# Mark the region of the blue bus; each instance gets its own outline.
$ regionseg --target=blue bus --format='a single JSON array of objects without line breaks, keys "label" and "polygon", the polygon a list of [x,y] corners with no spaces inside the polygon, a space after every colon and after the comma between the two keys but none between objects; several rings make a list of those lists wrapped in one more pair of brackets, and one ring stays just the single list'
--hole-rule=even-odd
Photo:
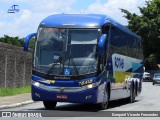
[{"label": "blue bus", "polygon": [[131,103],[135,101],[135,97],[141,93],[142,87],[143,59],[142,42],[141,37],[135,34],[125,27],[111,18],[105,15],[95,14],[57,14],[46,17],[40,24],[36,33],[29,34],[25,39],[24,42],[24,51],[28,51],[29,40],[34,36],[36,40],[33,58],[32,81],[32,99],[35,101],[42,101],[46,109],[55,109],[57,102],[86,103],[92,103],[99,107],[99,109],[106,109],[109,101],[121,99],[125,98]]}]

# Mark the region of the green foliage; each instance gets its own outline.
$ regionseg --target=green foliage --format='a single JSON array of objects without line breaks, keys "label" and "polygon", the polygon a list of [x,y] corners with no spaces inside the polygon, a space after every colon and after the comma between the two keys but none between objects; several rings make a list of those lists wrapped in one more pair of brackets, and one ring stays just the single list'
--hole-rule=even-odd
[{"label": "green foliage", "polygon": [[32,48],[33,49],[35,45],[35,38],[31,38],[30,42],[29,43],[29,48]]},{"label": "green foliage", "polygon": [[[9,44],[20,47],[23,47],[23,44],[24,38],[21,38],[21,40],[18,36],[16,37],[11,37],[7,35],[3,35],[5,36],[0,38],[0,42],[6,43]],[[29,46],[29,48],[34,48],[35,43],[35,39],[33,37],[30,41]]]},{"label": "green foliage", "polygon": [[0,88],[0,96],[9,96],[19,94],[26,93],[30,93],[31,91],[31,87],[29,86],[23,86],[25,87],[15,88]]},{"label": "green foliage", "polygon": [[[146,62],[145,64],[147,68],[145,69],[152,69],[154,65],[155,67],[157,63],[160,63],[160,0],[152,0],[146,2],[146,7],[139,8],[141,15],[137,15],[134,13],[130,13],[129,11],[122,9],[120,10],[125,13],[125,15],[124,17],[128,19],[128,28],[135,32],[137,34],[141,36],[143,40],[144,56],[145,62]],[[153,55],[155,56],[154,59],[150,59],[154,56]]]},{"label": "green foliage", "polygon": [[148,68],[153,69],[151,70],[157,69],[157,58],[156,54],[150,54],[148,58],[145,59],[145,64],[146,68]]},{"label": "green foliage", "polygon": [[18,37],[11,37],[7,35],[3,35],[5,36],[0,38],[0,42],[6,43],[17,46],[22,47],[23,45],[23,39],[21,39]]}]

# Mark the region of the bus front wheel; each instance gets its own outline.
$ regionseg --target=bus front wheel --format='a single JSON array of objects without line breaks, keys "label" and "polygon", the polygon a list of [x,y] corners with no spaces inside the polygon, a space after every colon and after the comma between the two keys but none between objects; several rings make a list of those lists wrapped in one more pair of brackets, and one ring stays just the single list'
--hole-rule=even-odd
[{"label": "bus front wheel", "polygon": [[51,110],[55,109],[57,102],[47,101],[43,101],[43,103],[45,107],[47,110]]},{"label": "bus front wheel", "polygon": [[109,100],[109,91],[107,87],[105,91],[104,90],[104,95],[103,102],[99,103],[98,106],[99,109],[104,110],[107,108]]}]

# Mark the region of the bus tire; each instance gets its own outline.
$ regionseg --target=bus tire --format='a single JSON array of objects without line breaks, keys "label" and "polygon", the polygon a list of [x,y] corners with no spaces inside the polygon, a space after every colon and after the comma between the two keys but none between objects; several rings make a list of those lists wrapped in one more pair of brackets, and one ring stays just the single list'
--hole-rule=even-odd
[{"label": "bus tire", "polygon": [[104,97],[103,102],[102,102],[98,104],[98,108],[101,110],[105,110],[108,106],[109,98],[109,88],[107,86],[106,89],[104,92]]},{"label": "bus tire", "polygon": [[57,102],[47,101],[43,101],[44,106],[47,110],[51,110],[55,109]]},{"label": "bus tire", "polygon": [[132,103],[135,101],[135,95],[136,97],[135,93],[134,82],[132,82],[130,86],[130,95],[128,99],[127,97],[127,102]]},{"label": "bus tire", "polygon": [[130,103],[133,103],[135,100],[135,95],[136,97],[135,92],[134,82],[132,82],[130,90]]},{"label": "bus tire", "polygon": [[138,96],[138,82],[136,80],[135,89],[135,96]]},{"label": "bus tire", "polygon": [[153,86],[155,84],[153,80]]}]

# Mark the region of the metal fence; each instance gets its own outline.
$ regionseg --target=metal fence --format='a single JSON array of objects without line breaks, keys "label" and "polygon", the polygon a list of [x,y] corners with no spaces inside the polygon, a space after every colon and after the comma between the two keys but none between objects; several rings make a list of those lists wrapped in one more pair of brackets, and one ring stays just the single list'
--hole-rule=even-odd
[{"label": "metal fence", "polygon": [[28,52],[24,52],[22,48],[20,47],[16,47],[11,45],[3,44],[5,43],[0,43],[0,86],[1,88],[12,87],[12,88],[26,86],[24,85],[29,85],[31,80],[32,60],[32,53]]}]

